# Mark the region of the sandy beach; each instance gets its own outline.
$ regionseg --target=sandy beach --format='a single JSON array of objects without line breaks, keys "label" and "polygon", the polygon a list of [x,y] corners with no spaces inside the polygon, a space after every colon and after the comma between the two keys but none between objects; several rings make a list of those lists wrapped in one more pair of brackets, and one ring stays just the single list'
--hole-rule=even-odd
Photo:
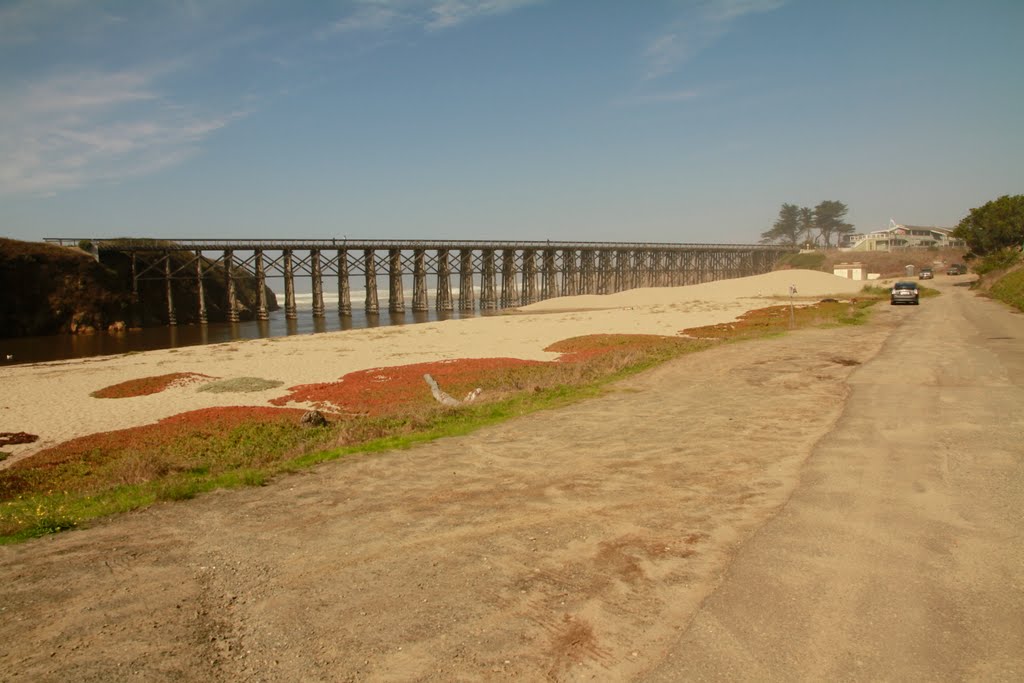
[{"label": "sandy beach", "polygon": [[[790,285],[797,287],[797,303],[815,301],[824,296],[856,293],[864,284],[817,271],[792,270],[676,288],[641,288],[605,296],[589,295],[552,299],[510,311],[507,315],[391,327],[255,340],[0,368],[0,384],[5,388],[0,410],[0,432],[26,432],[40,436],[36,443],[4,447],[11,455],[0,468],[53,445],[84,435],[147,424],[185,411],[210,407],[243,405],[266,406],[296,384],[332,381],[357,370],[449,359],[501,357],[549,361],[559,355],[543,351],[549,344],[572,337],[599,333],[676,335],[685,328],[729,322],[747,311],[779,303],[780,296],[788,300]],[[279,388],[249,393],[198,393],[196,384],[173,387],[157,394],[124,399],[93,399],[91,392],[128,380],[178,372],[197,373],[221,379],[254,377],[283,382]]]}]

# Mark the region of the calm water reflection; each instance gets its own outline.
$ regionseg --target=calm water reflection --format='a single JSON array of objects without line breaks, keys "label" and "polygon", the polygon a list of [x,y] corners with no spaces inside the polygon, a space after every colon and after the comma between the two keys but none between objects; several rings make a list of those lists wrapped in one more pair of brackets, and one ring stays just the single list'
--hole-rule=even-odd
[{"label": "calm water reflection", "polygon": [[339,317],[336,312],[328,311],[325,318],[314,320],[309,308],[300,307],[298,311],[299,320],[285,320],[283,309],[273,312],[269,321],[259,321],[150,328],[119,334],[98,333],[93,335],[63,335],[8,339],[0,338],[0,365],[6,365],[87,357],[157,349],[172,348],[240,340],[320,333],[324,332],[408,324],[486,315],[482,313],[438,312],[393,314],[388,312],[368,316],[362,311],[354,311],[351,317]]}]

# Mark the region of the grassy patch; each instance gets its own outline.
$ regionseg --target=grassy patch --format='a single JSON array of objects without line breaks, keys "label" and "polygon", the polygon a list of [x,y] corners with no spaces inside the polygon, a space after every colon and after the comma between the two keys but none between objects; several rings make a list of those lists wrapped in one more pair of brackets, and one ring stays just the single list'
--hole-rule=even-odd
[{"label": "grassy patch", "polygon": [[795,269],[818,270],[824,270],[823,265],[825,264],[826,256],[825,252],[809,252],[805,253],[788,254],[778,261],[777,267],[787,267]]},{"label": "grassy patch", "polygon": [[[778,306],[747,314],[738,325],[714,326],[716,333],[696,338],[637,335],[597,335],[564,340],[547,349],[563,355],[555,362],[526,362],[513,359],[475,359],[377,369],[346,375],[341,381],[293,388],[291,399],[320,402],[331,413],[327,427],[305,428],[299,422],[304,409],[240,407],[197,410],[168,418],[151,425],[79,438],[30,456],[0,471],[0,544],[85,526],[93,519],[166,501],[185,500],[214,489],[264,485],[275,476],[355,453],[405,448],[442,437],[465,435],[481,427],[540,410],[559,407],[600,394],[609,383],[722,341],[783,334],[789,327],[789,306]],[[873,299],[848,302],[826,302],[796,309],[797,326],[859,324]],[[444,390],[455,396],[477,387],[484,387],[483,400],[452,409],[434,402],[422,378],[424,371],[433,374]]]},{"label": "grassy patch", "polygon": [[993,283],[989,292],[991,296],[1024,312],[1024,269],[1018,269],[1003,276]]},{"label": "grassy patch", "polygon": [[[819,302],[811,305],[791,307],[787,305],[774,306],[748,312],[733,322],[694,328],[684,329],[684,334],[699,339],[745,340],[777,335],[792,329],[862,324],[867,321],[868,309],[882,298],[873,295],[847,301],[832,300]],[[883,290],[886,298],[889,290]]]},{"label": "grassy patch", "polygon": [[241,377],[211,382],[204,384],[197,389],[197,391],[215,393],[241,393],[256,392],[276,388],[282,386],[284,382],[277,380],[270,380],[254,377]]}]

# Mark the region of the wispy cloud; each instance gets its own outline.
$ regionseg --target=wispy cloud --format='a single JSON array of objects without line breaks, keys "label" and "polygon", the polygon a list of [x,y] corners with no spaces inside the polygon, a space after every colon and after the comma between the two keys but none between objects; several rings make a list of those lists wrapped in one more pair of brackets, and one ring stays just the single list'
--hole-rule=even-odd
[{"label": "wispy cloud", "polygon": [[482,17],[507,13],[529,5],[537,4],[544,0],[444,0],[438,2],[431,3],[430,14],[431,18],[426,25],[427,30],[438,30],[453,27],[477,18]]},{"label": "wispy cloud", "polygon": [[455,27],[479,18],[507,13],[531,5],[539,4],[547,0],[359,0],[353,11],[337,20],[320,32],[320,37],[327,37],[334,34],[349,34],[359,32],[377,32],[411,28],[431,32]]},{"label": "wispy cloud", "polygon": [[246,113],[201,114],[170,102],[160,95],[156,87],[154,72],[122,71],[113,73],[91,72],[56,76],[4,93],[5,104],[0,113],[0,194],[46,195],[99,182],[111,182],[148,174],[179,163],[196,153],[204,139]]},{"label": "wispy cloud", "polygon": [[674,91],[670,91],[633,95],[620,99],[615,103],[621,106],[629,106],[656,103],[668,103],[690,101],[701,97],[705,94],[697,90],[678,90]]},{"label": "wispy cloud", "polygon": [[734,24],[745,16],[773,11],[782,7],[789,0],[705,0],[691,5],[663,31],[651,38],[644,49],[643,56],[646,67],[644,77],[648,80],[664,77],[676,71],[695,55],[711,46],[729,32]]}]

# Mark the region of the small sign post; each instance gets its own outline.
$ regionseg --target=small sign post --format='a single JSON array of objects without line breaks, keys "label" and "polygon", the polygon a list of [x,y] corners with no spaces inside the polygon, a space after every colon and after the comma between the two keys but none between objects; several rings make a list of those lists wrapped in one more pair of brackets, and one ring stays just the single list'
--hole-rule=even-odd
[{"label": "small sign post", "polygon": [[790,301],[790,329],[795,329],[795,313],[794,302],[793,298],[797,291],[796,286],[791,284],[789,287]]}]

